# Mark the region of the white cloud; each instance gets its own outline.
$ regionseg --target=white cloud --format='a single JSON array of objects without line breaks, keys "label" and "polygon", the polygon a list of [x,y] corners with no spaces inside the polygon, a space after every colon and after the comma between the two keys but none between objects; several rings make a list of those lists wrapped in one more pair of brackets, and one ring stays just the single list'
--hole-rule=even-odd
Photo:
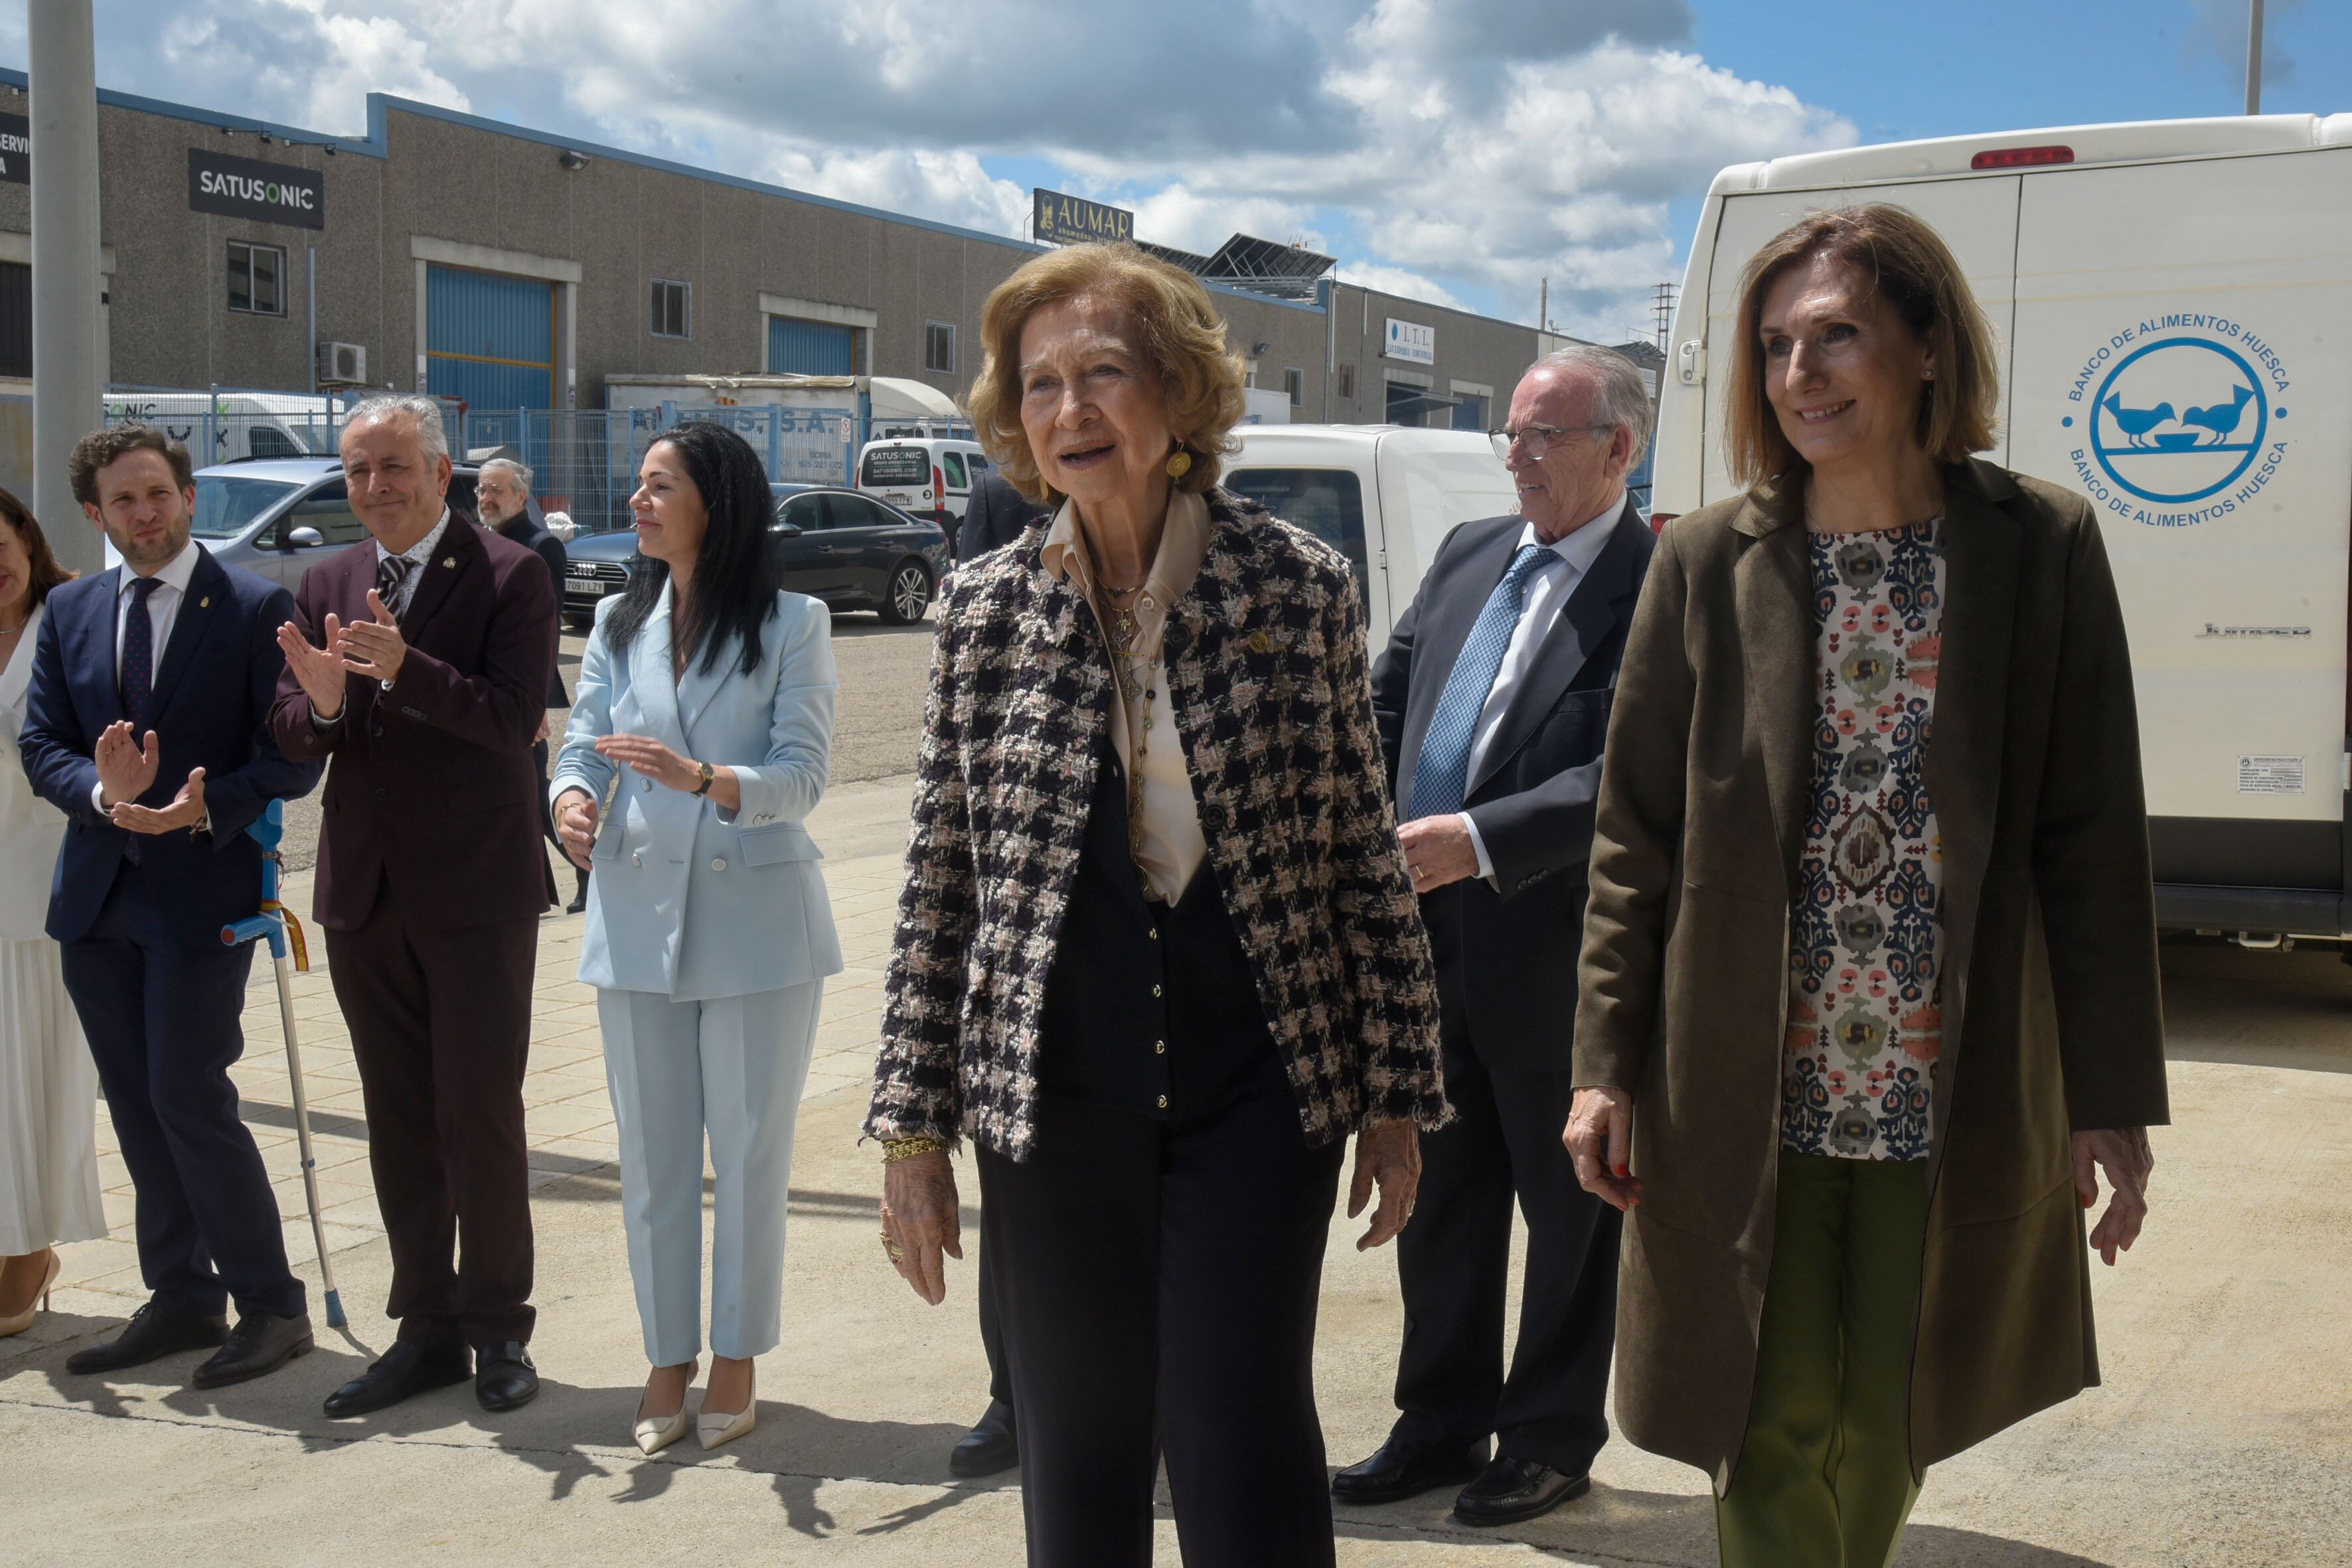
[{"label": "white cloud", "polygon": [[1370,263],[1343,264],[1334,270],[1339,280],[1364,288],[1455,309],[1465,309],[1462,301],[1441,285],[1418,273],[1407,269]]},{"label": "white cloud", "polygon": [[133,91],[345,132],[361,129],[366,90],[409,96],[884,208],[1013,235],[1026,229],[1026,191],[982,165],[991,155],[1041,161],[1078,188],[1135,208],[1139,237],[1205,251],[1236,230],[1308,244],[1341,258],[1350,276],[1405,294],[1529,319],[1543,279],[1563,327],[1608,334],[1643,316],[1642,297],[1672,269],[1683,236],[1668,232],[1670,201],[1698,195],[1721,165],[1853,142],[1853,125],[1774,85],[1744,79],[1692,53],[1687,0],[1192,0],[1181,6],[1131,0],[696,0],[691,5],[646,6],[631,0],[98,0],[101,82]]}]

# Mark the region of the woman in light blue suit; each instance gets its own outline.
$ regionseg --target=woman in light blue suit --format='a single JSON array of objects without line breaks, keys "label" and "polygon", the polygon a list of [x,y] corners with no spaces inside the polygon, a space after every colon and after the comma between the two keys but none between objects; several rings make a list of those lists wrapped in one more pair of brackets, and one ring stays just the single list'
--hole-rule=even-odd
[{"label": "woman in light blue suit", "polygon": [[701,1192],[706,1134],[716,1175],[710,1328],[713,1365],[696,1427],[709,1448],[750,1431],[756,1417],[753,1358],[779,1342],[787,1186],[795,1111],[810,1060],[824,978],[843,968],[815,846],[802,825],[826,784],[836,680],[824,605],[782,590],[769,541],[771,498],[761,462],[739,435],[711,424],[687,423],[652,445],[631,503],[642,555],[626,591],[599,606],[550,795],[567,852],[592,873],[579,978],[595,987],[622,1153],[624,1223],[651,1373],[635,1421],[635,1438],[648,1455],[682,1436],[700,1340]]}]

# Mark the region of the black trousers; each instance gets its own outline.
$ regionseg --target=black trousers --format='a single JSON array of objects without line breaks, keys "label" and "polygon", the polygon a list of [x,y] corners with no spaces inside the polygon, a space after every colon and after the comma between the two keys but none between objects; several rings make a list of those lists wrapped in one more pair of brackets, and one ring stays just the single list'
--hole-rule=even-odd
[{"label": "black trousers", "polygon": [[[1571,1100],[1570,1071],[1491,1071],[1481,1062],[1456,1015],[1442,1021],[1445,1088],[1459,1119],[1421,1140],[1423,1165],[1414,1215],[1399,1239],[1399,1269],[1407,1315],[1396,1386],[1397,1436],[1415,1443],[1468,1446],[1494,1434],[1499,1456],[1542,1462],[1568,1475],[1584,1474],[1609,1436],[1604,1404],[1613,1342],[1621,1215],[1580,1187],[1561,1140]],[[1505,1374],[1504,1331],[1514,1196],[1528,1227],[1528,1243],[1517,1342]]]},{"label": "black trousers", "polygon": [[449,930],[428,911],[413,917],[386,890],[358,931],[326,932],[331,977],[352,1038],[369,1128],[370,1161],[394,1264],[387,1314],[399,1321],[399,1337],[451,1349],[531,1338],[534,1257],[523,1100],[539,921],[537,917]]},{"label": "black trousers", "polygon": [[1009,1360],[1032,1568],[1150,1568],[1156,1458],[1164,1452],[1183,1560],[1198,1568],[1327,1568],[1335,1561],[1328,1488],[1311,1374],[1322,1254],[1337,1194],[1342,1147],[1307,1148],[1288,1086],[1269,1071],[1263,1087],[1198,1120],[1172,1121],[1043,1098],[1034,1156],[1024,1164],[980,1151],[983,1230]]},{"label": "black trousers", "polygon": [[257,1146],[240,1119],[238,1095],[228,1073],[245,1049],[240,1023],[253,945],[187,947],[168,936],[139,866],[125,863],[89,932],[62,947],[63,977],[79,1016],[136,1194],[136,1237],[143,1280],[158,1304],[196,1315],[219,1315],[232,1300],[239,1311],[295,1317],[305,1310],[305,1289],[290,1273],[271,1183]]}]

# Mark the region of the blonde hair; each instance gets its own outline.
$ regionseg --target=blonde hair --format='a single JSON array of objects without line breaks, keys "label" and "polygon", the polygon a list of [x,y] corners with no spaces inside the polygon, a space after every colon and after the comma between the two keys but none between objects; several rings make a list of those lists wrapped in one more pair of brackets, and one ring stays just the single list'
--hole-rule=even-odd
[{"label": "blonde hair", "polygon": [[1874,293],[1929,345],[1935,359],[1936,377],[1922,384],[1916,431],[1920,447],[1941,463],[1956,463],[1993,446],[1999,395],[1998,369],[1990,330],[1955,258],[1933,226],[1895,205],[1874,204],[1811,214],[1773,238],[1750,258],[1742,275],[1726,402],[1726,460],[1734,480],[1748,487],[1805,465],[1785,433],[1765,391],[1765,363],[1759,332],[1763,304],[1770,289],[1793,267],[1816,257],[1851,266],[1871,281]]},{"label": "blonde hair", "polygon": [[1021,419],[1020,339],[1028,319],[1044,307],[1083,298],[1105,300],[1119,308],[1134,321],[1145,363],[1163,391],[1170,425],[1192,461],[1175,487],[1200,493],[1214,486],[1224,458],[1240,449],[1232,433],[1245,414],[1242,360],[1227,350],[1225,323],[1196,278],[1128,244],[1080,244],[1047,252],[1025,264],[990,292],[980,324],[985,360],[966,400],[976,435],[1008,481],[1033,501],[1059,499],[1042,477]]}]

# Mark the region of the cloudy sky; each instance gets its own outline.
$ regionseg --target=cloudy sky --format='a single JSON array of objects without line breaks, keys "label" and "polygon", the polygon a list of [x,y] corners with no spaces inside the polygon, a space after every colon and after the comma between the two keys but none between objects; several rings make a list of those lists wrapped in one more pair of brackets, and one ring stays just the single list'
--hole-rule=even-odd
[{"label": "cloudy sky", "polygon": [[[1033,184],[1069,190],[1134,208],[1139,237],[1206,250],[1237,229],[1325,249],[1352,279],[1529,321],[1543,279],[1562,329],[1610,339],[1643,330],[1651,285],[1679,277],[1706,183],[1724,164],[1863,142],[2089,121],[2235,113],[2242,107],[2245,0],[1972,0],[1967,6],[1847,0],[1770,8],[1748,0],[96,0],[101,85],[333,132],[363,132],[365,93],[383,91],[898,211],[1005,233],[1025,232]],[[2342,0],[2272,0],[2268,110],[2352,110],[2352,6]],[[0,9],[0,62],[24,65],[22,7]]]}]

